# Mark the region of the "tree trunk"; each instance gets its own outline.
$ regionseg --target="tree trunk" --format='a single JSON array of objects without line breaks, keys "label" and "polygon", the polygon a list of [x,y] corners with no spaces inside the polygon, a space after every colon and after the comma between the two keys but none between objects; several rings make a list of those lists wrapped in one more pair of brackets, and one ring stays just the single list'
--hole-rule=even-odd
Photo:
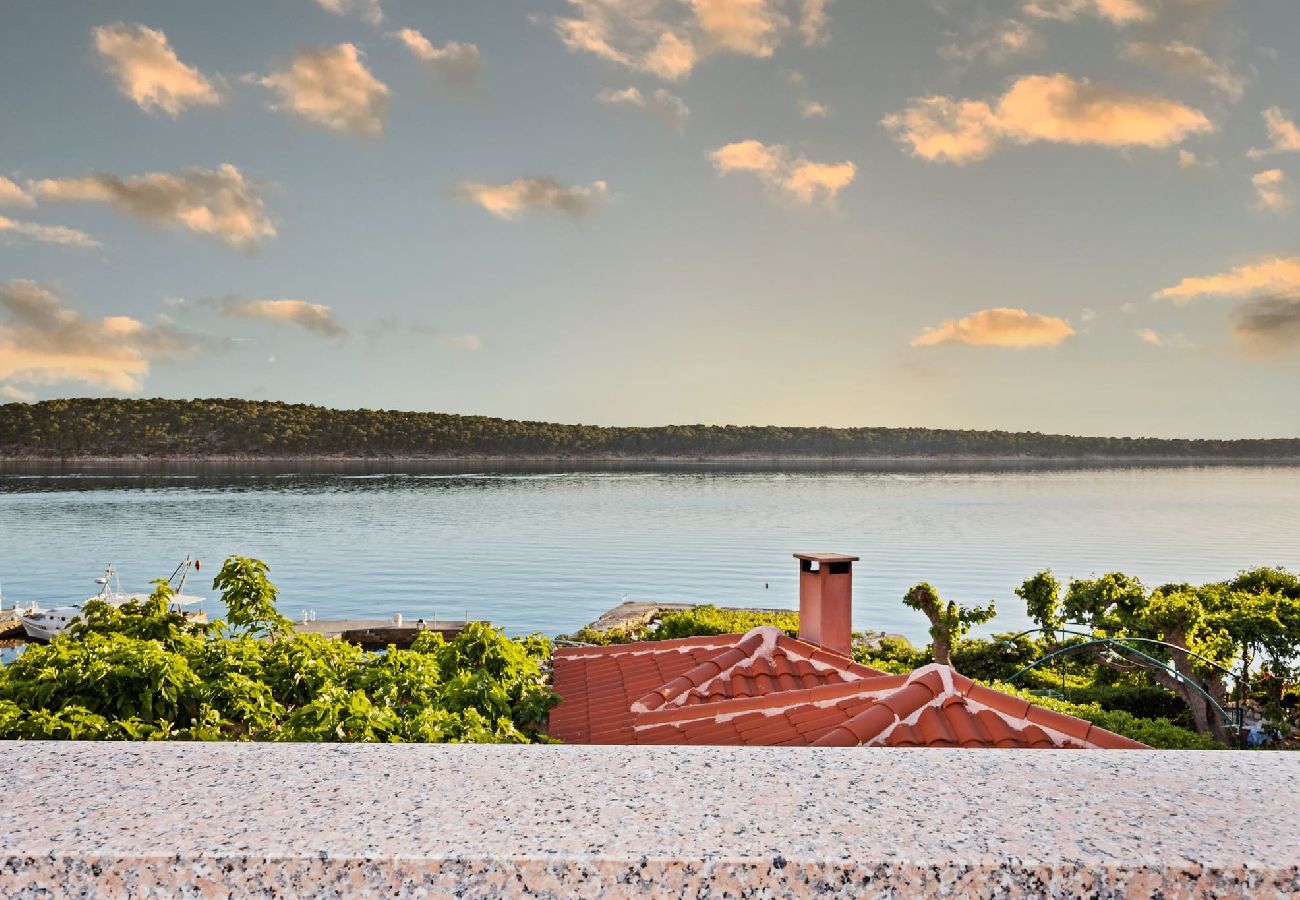
[{"label": "tree trunk", "polygon": [[[1212,696],[1216,695],[1215,685],[1206,685],[1192,673],[1187,653],[1175,650],[1172,654],[1175,668],[1181,679],[1164,669],[1157,668],[1139,657],[1129,660],[1148,670],[1157,684],[1174,694],[1188,707],[1196,730],[1200,733],[1210,735],[1216,740],[1229,746],[1232,742],[1227,725],[1212,704],[1192,684],[1200,685]],[[1127,672],[1128,668],[1106,660],[1102,654],[1098,654],[1096,660],[1100,665],[1116,671]],[[1124,655],[1124,647],[1117,645],[1110,645],[1115,652]],[[1221,681],[1217,686],[1222,694]]]},{"label": "tree trunk", "polygon": [[946,666],[951,666],[951,644],[949,636],[941,629],[932,629],[932,655],[935,663]]}]

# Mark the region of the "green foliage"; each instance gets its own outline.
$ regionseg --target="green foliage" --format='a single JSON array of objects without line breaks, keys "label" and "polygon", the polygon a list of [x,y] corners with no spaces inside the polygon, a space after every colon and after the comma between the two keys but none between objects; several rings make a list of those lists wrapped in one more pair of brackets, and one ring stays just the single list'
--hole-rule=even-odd
[{"label": "green foliage", "polygon": [[370,654],[339,640],[287,631],[272,605],[275,594],[261,562],[231,557],[217,579],[231,605],[236,631],[191,623],[168,610],[169,590],[161,584],[147,601],[114,608],[102,603],[87,604],[84,621],[46,645],[33,645],[0,672],[0,739],[391,741],[529,742],[550,740],[538,731],[546,713],[558,700],[546,683],[541,664],[550,657],[551,643],[539,635],[510,640],[500,631],[476,622],[450,642],[431,632],[419,636],[412,649]]},{"label": "green foliage", "polygon": [[799,629],[798,612],[763,612],[722,609],[712,605],[705,605],[689,610],[666,613],[660,617],[658,629],[646,633],[645,639],[660,640],[702,635],[741,634],[761,625],[777,627],[792,637],[797,637]]},{"label": "green foliage", "polygon": [[857,662],[882,671],[895,674],[905,674],[933,661],[930,656],[924,649],[915,648],[905,637],[882,637],[872,646],[858,642],[854,646],[854,658]]},{"label": "green foliage", "polygon": [[995,606],[992,602],[986,607],[961,607],[954,601],[943,602],[935,589],[923,581],[911,588],[903,598],[904,604],[925,614],[930,622],[931,650],[934,662],[944,665],[951,665],[951,651],[954,643],[967,634],[972,626],[985,623],[995,616]]},{"label": "green foliage", "polygon": [[249,456],[446,457],[466,456],[715,457],[721,456],[920,457],[943,455],[1003,458],[1065,458],[1096,457],[1205,459],[1209,458],[1294,459],[1300,456],[1300,441],[1292,439],[1226,441],[1138,438],[1103,438],[1006,432],[912,428],[796,428],[773,426],[724,426],[604,427],[509,420],[486,417],[376,410],[335,410],[315,406],[234,399],[197,400],[80,398],[0,405],[0,456],[81,457]]},{"label": "green foliage", "polygon": [[1059,601],[1061,585],[1049,569],[1039,573],[1023,582],[1021,586],[1015,589],[1015,593],[1025,601],[1028,614],[1042,629],[1052,630],[1063,624]]},{"label": "green foliage", "polygon": [[[1151,677],[1178,696],[1200,729],[1225,737],[1225,725],[1200,691],[1225,702],[1229,692],[1229,672],[1250,673],[1263,658],[1269,670],[1284,671],[1300,652],[1300,578],[1280,568],[1259,568],[1239,573],[1235,579],[1196,586],[1187,583],[1162,585],[1148,592],[1138,579],[1119,572],[1071,582],[1057,607],[1060,586],[1048,571],[1027,580],[1017,592],[1025,601],[1031,616],[1044,625],[1076,621],[1100,636],[1139,639],[1132,644],[1156,662],[1146,662],[1118,647],[1113,651],[1125,660],[1094,657],[1106,667],[1122,669],[1146,665]],[[1271,696],[1251,697],[1285,731],[1284,715]],[[1100,670],[1094,682],[1102,686],[1108,679]]]},{"label": "green foliage", "polygon": [[991,640],[958,640],[954,646],[951,655],[953,667],[968,677],[981,682],[1001,681],[1010,677],[1044,655],[1043,647],[1027,636],[1005,633],[994,635]]},{"label": "green foliage", "polygon": [[1035,696],[1013,685],[1002,683],[995,683],[990,686],[1003,692],[1019,696],[1037,705],[1083,719],[1105,729],[1140,742],[1157,749],[1196,749],[1200,750],[1223,749],[1212,737],[1184,728],[1164,718],[1142,718],[1123,710],[1106,710],[1096,703],[1080,703]]},{"label": "green foliage", "polygon": [[1184,726],[1187,718],[1187,710],[1179,699],[1161,688],[1148,684],[1092,685],[1072,687],[1068,690],[1068,699],[1075,704],[1096,704],[1104,710],[1124,711],[1139,718],[1148,719],[1165,718]]},{"label": "green foliage", "polygon": [[248,633],[285,634],[292,631],[292,622],[276,608],[277,590],[267,577],[269,568],[260,560],[231,555],[226,561],[213,582],[213,589],[221,591],[223,601],[227,608],[227,622]]},{"label": "green foliage", "polygon": [[559,639],[577,643],[604,646],[609,645],[630,643],[646,639],[643,629],[639,630],[633,630],[618,628],[598,630],[586,626],[569,635],[562,635]]}]

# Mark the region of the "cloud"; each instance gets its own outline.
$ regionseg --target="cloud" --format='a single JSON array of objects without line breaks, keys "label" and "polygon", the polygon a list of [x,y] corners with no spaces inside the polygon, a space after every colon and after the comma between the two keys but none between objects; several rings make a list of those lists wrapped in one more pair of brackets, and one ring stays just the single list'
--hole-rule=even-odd
[{"label": "cloud", "polygon": [[0,236],[13,235],[40,242],[85,248],[96,248],[101,246],[99,242],[84,232],[77,229],[61,226],[51,226],[11,219],[0,215]]},{"label": "cloud", "polygon": [[389,34],[404,44],[414,57],[422,62],[436,77],[444,88],[456,93],[469,94],[477,92],[481,87],[482,57],[476,44],[451,41],[440,47],[435,47],[419,30],[405,28]]},{"label": "cloud", "polygon": [[932,161],[964,163],[987,158],[1004,143],[1028,144],[1041,142],[1121,148],[1135,147],[1164,148],[1178,143],[1190,135],[1214,130],[1213,124],[1202,112],[1158,95],[1131,92],[1059,74],[1048,76],[1027,76],[1017,79],[995,103],[938,96],[913,99],[904,111],[887,116],[881,122],[900,143],[910,146],[912,155]]},{"label": "cloud", "polygon": [[316,0],[319,6],[336,15],[354,15],[371,25],[378,26],[384,21],[384,14],[379,0]]},{"label": "cloud", "polygon": [[252,80],[276,93],[279,99],[272,109],[286,109],[301,119],[334,131],[365,138],[376,138],[382,135],[389,101],[389,88],[365,67],[362,54],[353,44],[344,43],[333,47],[308,48],[298,52],[289,67]]},{"label": "cloud", "polygon": [[706,37],[704,44],[720,47],[744,55],[760,58],[770,57],[780,42],[781,31],[789,26],[789,20],[768,0],[690,0],[697,24]]},{"label": "cloud", "polygon": [[803,0],[802,7],[802,14],[799,26],[804,45],[810,47],[817,46],[826,42],[829,38],[828,30],[829,20],[828,10],[831,0]]},{"label": "cloud", "polygon": [[766,184],[782,191],[801,203],[810,204],[819,199],[829,202],[843,189],[855,180],[857,169],[853,162],[831,163],[818,163],[801,156],[794,157],[786,145],[767,145],[752,139],[726,145],[712,152],[711,157],[716,168],[722,176],[735,172],[747,172],[753,174]]},{"label": "cloud", "polygon": [[1273,257],[1235,268],[1225,273],[1208,276],[1186,278],[1176,285],[1156,292],[1153,299],[1186,302],[1201,296],[1241,297],[1300,294],[1300,257]]},{"label": "cloud", "polygon": [[1212,168],[1218,164],[1214,159],[1203,159],[1193,152],[1185,149],[1178,150],[1177,158],[1179,167],[1185,170],[1205,169]]},{"label": "cloud", "polygon": [[6,177],[0,176],[0,207],[11,207],[34,208],[36,204],[35,200],[20,186]]},{"label": "cloud", "polygon": [[1151,346],[1167,349],[1175,349],[1188,350],[1196,348],[1196,343],[1185,335],[1180,333],[1169,336],[1163,335],[1150,328],[1138,329],[1136,334],[1140,341]]},{"label": "cloud", "polygon": [[64,306],[58,295],[47,286],[23,279],[0,285],[0,308],[7,316],[0,324],[0,379],[27,384],[44,384],[72,381],[129,393],[141,390],[152,361],[184,358],[198,348],[196,340],[165,323],[149,326],[128,316],[114,316],[94,320]]},{"label": "cloud", "polygon": [[1002,65],[1016,57],[1035,54],[1041,49],[1042,43],[1034,29],[1027,23],[1013,19],[1006,19],[994,23],[977,21],[973,27],[974,33],[966,43],[955,41],[939,49],[940,57],[953,62],[972,63],[981,60],[992,65]]},{"label": "cloud", "polygon": [[1255,205],[1257,209],[1267,212],[1280,213],[1290,208],[1293,202],[1286,176],[1279,168],[1258,172],[1252,178],[1252,184],[1255,190],[1256,198]]},{"label": "cloud", "polygon": [[160,110],[174,119],[190,107],[219,105],[221,101],[220,95],[209,79],[197,69],[180,61],[163,32],[138,24],[127,24],[120,21],[92,29],[94,43],[105,69],[116,81],[119,92],[147,111]]},{"label": "cloud", "polygon": [[684,131],[689,119],[690,109],[682,99],[662,88],[658,89],[647,96],[634,86],[623,89],[607,89],[600,92],[596,98],[598,102],[609,105],[630,105],[646,108],[666,125],[679,133]]},{"label": "cloud", "polygon": [[478,352],[485,344],[480,336],[472,334],[441,335],[440,340],[444,346],[469,352]]},{"label": "cloud", "polygon": [[512,220],[524,213],[539,211],[554,211],[563,213],[575,219],[581,219],[593,211],[607,195],[607,185],[603,180],[586,185],[564,185],[554,179],[542,177],[526,177],[507,183],[463,182],[453,192],[458,199],[478,205],[497,218]]},{"label": "cloud", "polygon": [[230,317],[261,320],[273,323],[296,326],[313,333],[330,338],[343,337],[347,332],[333,318],[331,307],[297,299],[254,300],[249,299],[232,299],[218,303],[218,308],[222,314]]},{"label": "cloud", "polygon": [[608,88],[599,92],[596,98],[598,102],[608,105],[626,105],[645,106],[645,98],[642,92],[633,85],[623,89]]},{"label": "cloud", "polygon": [[1248,81],[1245,77],[1234,72],[1227,63],[1216,61],[1202,50],[1186,42],[1174,40],[1165,42],[1139,41],[1130,42],[1124,49],[1124,55],[1129,59],[1149,65],[1174,77],[1202,81],[1221,92],[1232,101],[1240,100]]},{"label": "cloud", "polygon": [[825,41],[828,0],[567,0],[571,14],[554,18],[555,33],[571,51],[591,54],[610,62],[671,81],[688,77],[700,60],[722,51],[757,58],[769,58],[793,30],[792,15],[800,17],[799,32],[809,46]]},{"label": "cloud", "polygon": [[1068,22],[1084,15],[1096,17],[1120,26],[1153,21],[1156,17],[1156,10],[1143,0],[1026,0],[1023,6],[1024,13],[1037,18]]},{"label": "cloud", "polygon": [[910,145],[912,155],[928,160],[962,163],[985,159],[998,148],[1004,137],[1003,129],[990,105],[981,101],[961,100],[940,96],[913,98],[905,110],[886,116],[881,122],[897,141]]},{"label": "cloud", "polygon": [[993,346],[1019,349],[1056,346],[1075,334],[1075,330],[1066,319],[1033,314],[1022,309],[1010,308],[996,308],[976,312],[961,319],[947,321],[937,326],[927,328],[910,343],[914,347],[933,346],[946,343],[958,343],[981,346]]},{"label": "cloud", "polygon": [[833,109],[829,106],[820,102],[805,99],[800,101],[799,106],[800,115],[804,118],[827,118],[833,115]]},{"label": "cloud", "polygon": [[1249,150],[1247,155],[1251,158],[1258,158],[1276,153],[1300,152],[1300,129],[1279,106],[1273,106],[1262,112],[1271,142],[1268,148]]},{"label": "cloud", "polygon": [[1233,327],[1233,335],[1240,349],[1252,355],[1270,355],[1286,351],[1300,350],[1300,293],[1289,296],[1278,296],[1264,297],[1244,305],[1239,312]]},{"label": "cloud", "polygon": [[16,402],[27,403],[32,403],[36,399],[34,394],[11,385],[5,384],[0,386],[0,397]]},{"label": "cloud", "polygon": [[262,200],[255,187],[234,165],[224,164],[213,170],[187,168],[178,173],[154,173],[124,178],[109,173],[94,173],[78,178],[48,179],[29,183],[28,190],[41,200],[109,203],[120,213],[138,218],[159,227],[178,228],[212,236],[234,247],[245,250],[255,249],[261,239],[275,236],[277,230],[264,212]]}]

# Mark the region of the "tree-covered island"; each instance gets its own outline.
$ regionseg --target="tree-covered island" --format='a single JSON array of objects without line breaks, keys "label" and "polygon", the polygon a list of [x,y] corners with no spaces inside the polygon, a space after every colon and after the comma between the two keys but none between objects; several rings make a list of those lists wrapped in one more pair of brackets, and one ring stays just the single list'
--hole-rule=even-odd
[{"label": "tree-covered island", "polygon": [[81,458],[164,459],[244,458],[615,459],[712,460],[772,459],[879,460],[901,459],[1201,462],[1300,462],[1300,438],[1221,440],[1067,436],[1022,432],[870,427],[852,428],[695,425],[616,427],[552,423],[436,413],[362,409],[339,410],[316,406],[235,399],[124,399],[86,398],[0,405],[0,458],[50,460]]}]

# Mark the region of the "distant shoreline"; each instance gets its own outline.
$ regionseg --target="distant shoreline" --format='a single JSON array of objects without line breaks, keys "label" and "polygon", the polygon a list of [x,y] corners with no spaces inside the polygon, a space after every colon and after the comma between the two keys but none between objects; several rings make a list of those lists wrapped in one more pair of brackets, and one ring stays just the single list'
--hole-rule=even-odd
[{"label": "distant shoreline", "polygon": [[706,456],[629,455],[505,455],[483,454],[440,455],[377,455],[365,456],[320,454],[266,455],[236,454],[178,454],[172,455],[64,456],[23,454],[0,456],[0,466],[8,465],[219,464],[397,464],[410,463],[444,465],[507,464],[634,464],[716,466],[739,465],[885,466],[964,465],[1091,465],[1214,466],[1251,465],[1300,466],[1300,457],[1194,456],[1160,455],[1072,455],[1068,456],[949,454],[901,456],[831,456],[750,454]]},{"label": "distant shoreline", "polygon": [[364,409],[338,410],[306,405],[233,399],[139,400],[75,398],[30,404],[0,404],[0,465],[123,466],[460,466],[563,466],[735,468],[852,468],[869,469],[1078,467],[1091,466],[1300,465],[1300,438],[1221,439],[1075,436],[1020,432],[920,428],[695,425],[597,426],[424,412]]}]

